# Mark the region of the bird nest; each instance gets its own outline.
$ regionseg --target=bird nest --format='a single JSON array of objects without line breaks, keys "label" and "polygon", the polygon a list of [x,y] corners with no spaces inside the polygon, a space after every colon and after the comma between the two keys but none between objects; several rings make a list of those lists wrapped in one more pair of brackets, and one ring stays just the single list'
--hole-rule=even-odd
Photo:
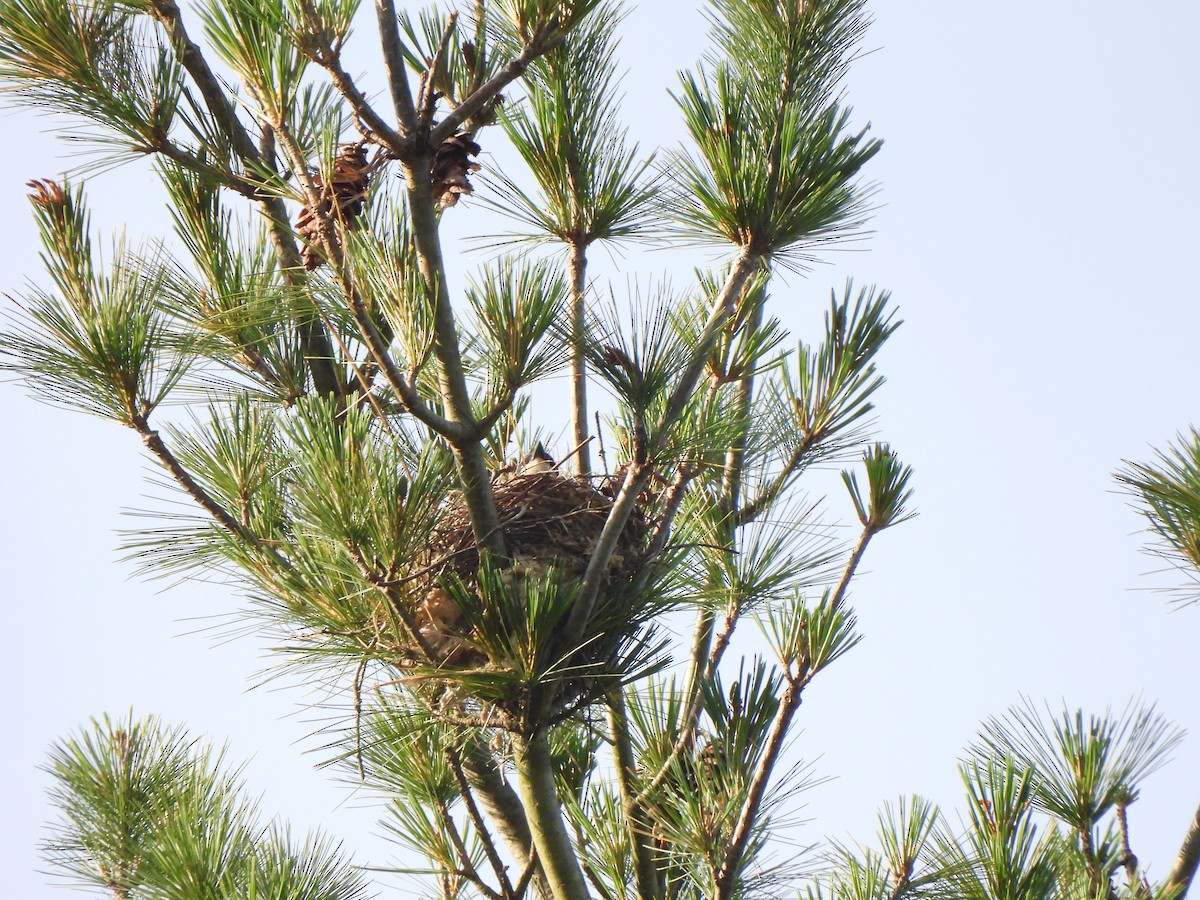
[{"label": "bird nest", "polygon": [[[553,468],[533,472],[519,468],[495,476],[493,491],[507,556],[500,573],[512,596],[520,596],[519,584],[552,578],[571,588],[582,580],[614,502],[587,480],[565,476]],[[504,661],[490,657],[477,630],[482,627],[480,610],[463,609],[451,594],[469,590],[481,605],[489,602],[486,591],[480,589],[481,559],[466,505],[460,496],[447,505],[429,540],[426,575],[417,585],[414,617],[424,643],[433,651],[440,668],[499,668]],[[647,538],[647,523],[640,508],[632,513],[619,539],[602,582],[596,610],[599,615],[626,590],[643,564]],[[596,665],[596,655],[612,651],[612,640],[595,641],[578,664]]]}]

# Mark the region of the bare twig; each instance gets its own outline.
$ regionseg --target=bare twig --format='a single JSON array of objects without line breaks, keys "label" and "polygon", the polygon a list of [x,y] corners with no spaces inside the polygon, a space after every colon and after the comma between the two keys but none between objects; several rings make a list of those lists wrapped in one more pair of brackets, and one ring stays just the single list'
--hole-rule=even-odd
[{"label": "bare twig", "polygon": [[353,542],[348,540],[345,544],[346,550],[365,580],[385,596],[391,609],[400,619],[412,640],[420,649],[430,663],[437,664],[442,660],[429,642],[421,632],[414,617],[392,587],[390,581],[373,570],[364,557],[361,551]]},{"label": "bare twig", "polygon": [[875,527],[869,525],[864,527],[848,559],[839,582],[829,600],[830,611],[837,611],[843,602],[850,583],[855,573],[868,544],[877,531]]},{"label": "bare twig", "polygon": [[365,655],[357,667],[353,685],[354,695],[355,758],[360,781],[365,781],[365,770],[362,751],[362,732],[361,728],[362,716],[362,689],[367,667],[367,659]]},{"label": "bare twig", "polygon": [[438,96],[434,83],[436,79],[436,73],[444,58],[457,24],[458,13],[454,11],[448,16],[447,23],[434,54],[427,67],[424,75],[421,94],[418,99],[419,121],[419,127],[429,127],[432,122],[436,107]]},{"label": "bare twig", "polygon": [[1139,862],[1131,847],[1127,811],[1128,803],[1123,801],[1116,804],[1116,809],[1121,845],[1122,855],[1121,864],[1126,870],[1128,885],[1131,895],[1139,900],[1144,900],[1150,896],[1149,883],[1139,874]]},{"label": "bare twig", "polygon": [[498,73],[464,99],[439,122],[430,133],[429,146],[436,147],[456,133],[463,124],[490,101],[505,87],[522,75],[533,61],[550,49],[552,45],[536,35],[534,40],[524,46],[520,54],[507,63]]},{"label": "bare twig", "polygon": [[445,803],[438,800],[437,807],[443,826],[462,862],[462,867],[455,873],[468,880],[489,900],[506,900],[505,896],[493,889],[483,881],[473,865],[468,851],[456,825]]}]

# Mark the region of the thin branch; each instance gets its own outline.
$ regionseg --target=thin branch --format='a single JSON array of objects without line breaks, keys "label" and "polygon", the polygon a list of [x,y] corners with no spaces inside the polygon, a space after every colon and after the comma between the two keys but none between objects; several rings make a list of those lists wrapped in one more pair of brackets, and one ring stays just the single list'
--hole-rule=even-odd
[{"label": "thin branch", "polygon": [[[327,316],[318,308],[318,314],[326,330],[333,338],[352,371],[362,390],[361,397],[371,406],[384,430],[394,439],[396,436],[380,403],[379,399],[371,390],[371,381],[373,377],[364,371],[364,367],[358,363],[336,330],[329,321]],[[406,466],[406,474],[411,475]]]},{"label": "thin branch", "polygon": [[403,54],[394,0],[376,0],[375,8],[385,71],[401,135],[406,143],[417,128],[417,115],[408,80]]},{"label": "thin branch", "polygon": [[877,532],[877,529],[871,526],[865,526],[848,560],[838,584],[829,601],[830,612],[837,611],[840,607],[853,577],[869,542]]},{"label": "thin branch", "polygon": [[487,885],[479,875],[472,862],[469,854],[456,825],[445,803],[439,801],[436,806],[444,827],[462,862],[462,867],[455,873],[465,878],[470,882],[489,900],[507,900],[504,896]]},{"label": "thin branch", "polygon": [[419,127],[428,128],[432,122],[438,97],[434,84],[437,70],[442,62],[457,24],[458,13],[454,10],[448,17],[447,22],[434,54],[427,67],[423,80],[421,93],[418,99],[419,117]]},{"label": "thin branch", "polygon": [[644,817],[644,806],[637,803],[640,794],[635,794],[637,764],[630,735],[628,716],[622,691],[618,688],[611,693],[608,706],[610,730],[613,741],[618,786],[624,809],[627,831],[633,858],[639,900],[656,900],[661,894],[649,824]]},{"label": "thin branch", "polygon": [[374,571],[363,556],[361,550],[349,539],[345,544],[346,550],[365,580],[385,596],[391,609],[395,611],[408,632],[409,636],[420,649],[431,664],[437,664],[442,660],[422,633],[414,617],[391,586],[389,580]]},{"label": "thin branch", "polygon": [[1130,840],[1127,810],[1128,806],[1127,802],[1120,802],[1115,805],[1120,837],[1122,855],[1121,864],[1126,870],[1129,889],[1133,898],[1149,898],[1149,885],[1140,875],[1138,857],[1133,853]]},{"label": "thin branch", "polygon": [[741,607],[735,604],[733,609],[726,616],[725,621],[720,632],[718,632],[714,640],[705,671],[709,678],[714,674],[730,642],[733,633],[740,619]]},{"label": "thin branch", "polygon": [[430,133],[429,142],[430,147],[438,147],[447,139],[455,134],[464,123],[490,101],[504,88],[522,75],[533,61],[550,49],[552,45],[538,35],[534,40],[524,46],[520,54],[507,63],[499,72],[467,97],[445,116]]},{"label": "thin branch", "polygon": [[663,550],[670,536],[671,528],[685,496],[687,487],[696,475],[687,464],[678,467],[675,475],[664,496],[659,517],[647,545],[647,556],[652,558]]},{"label": "thin branch", "polygon": [[357,667],[353,684],[355,744],[355,755],[360,782],[365,782],[365,770],[362,749],[362,690],[367,668],[368,657],[364,656]]},{"label": "thin branch", "polygon": [[260,183],[213,165],[204,160],[165,137],[156,140],[145,148],[145,152],[158,153],[190,171],[207,176],[223,186],[250,200],[261,200],[263,196],[264,186]]},{"label": "thin branch", "polygon": [[471,787],[463,770],[461,758],[455,748],[448,746],[444,749],[446,757],[471,820],[483,844],[485,853],[501,886],[501,891],[505,900],[512,900],[515,896],[513,887],[507,876],[507,871],[498,853],[491,835],[474,799]]},{"label": "thin branch", "polygon": [[525,866],[517,883],[513,889],[513,895],[515,900],[519,900],[523,897],[529,886],[537,870],[537,858],[535,849],[531,849],[528,861]]},{"label": "thin branch", "polygon": [[333,261],[339,273],[339,279],[352,316],[373,358],[400,400],[405,410],[432,430],[454,444],[469,439],[470,432],[459,423],[449,420],[430,409],[415,387],[407,381],[397,368],[382,338],[371,319],[360,291],[352,282],[345,270],[344,256],[330,247],[331,256],[338,257]]},{"label": "thin branch", "polygon": [[765,748],[757,766],[740,813],[730,836],[730,842],[717,875],[717,889],[716,900],[727,900],[734,895],[735,877],[745,853],[772,771],[785,742],[792,718],[800,703],[801,694],[808,681],[807,677],[792,676],[788,678],[787,684],[772,723]]},{"label": "thin branch", "polygon": [[275,549],[269,546],[257,535],[252,532],[230,513],[196,481],[179,462],[162,440],[158,432],[152,429],[144,415],[135,415],[129,423],[139,434],[147,448],[153,453],[181,487],[222,526],[241,541],[268,555],[281,568],[290,569],[290,562]]},{"label": "thin branch", "polygon": [[[592,613],[610,560],[629,517],[636,507],[638,496],[648,483],[653,473],[652,468],[635,461],[631,464],[592,554],[562,637],[563,646],[571,647],[577,644]],[[681,417],[702,375],[713,346],[748,282],[761,265],[761,258],[749,249],[743,249],[734,262],[691,356],[665,406],[661,419],[657,424],[660,435],[669,431]]]},{"label": "thin branch", "polygon": [[[755,378],[753,374],[746,374],[738,383],[735,395],[733,417],[742,423],[739,445],[732,446],[727,450],[721,497],[725,522],[730,531],[729,538],[737,527],[745,464],[745,451],[751,429],[750,412],[752,407]],[[759,303],[754,308],[744,334],[745,339],[752,338],[760,326],[763,314],[763,304]]]},{"label": "thin branch", "polygon": [[[756,769],[736,824],[731,834],[730,843],[719,872],[717,900],[724,900],[732,896],[735,876],[743,858],[771,775],[783,746],[793,717],[800,704],[801,694],[811,679],[813,673],[804,665],[799,672],[785,672],[786,686],[772,723],[765,749]],[[870,540],[877,531],[870,526],[865,526],[848,560],[840,580],[829,601],[829,609],[832,613],[839,608]]]},{"label": "thin branch", "polygon": [[671,751],[659,769],[645,786],[634,801],[634,806],[640,809],[647,803],[654,792],[661,786],[685,751],[693,745],[702,705],[701,685],[704,674],[703,664],[708,651],[711,636],[712,616],[710,611],[702,610],[693,635],[687,684],[687,706],[682,719],[682,728]]},{"label": "thin branch", "polygon": [[510,389],[505,392],[485,414],[478,419],[475,425],[473,437],[478,440],[484,438],[511,407],[517,396],[517,390]]},{"label": "thin branch", "polygon": [[570,400],[574,440],[582,449],[575,467],[579,477],[588,478],[592,474],[590,454],[585,442],[589,439],[588,426],[587,377],[585,347],[586,297],[586,271],[587,265],[586,248],[582,242],[574,241],[569,244],[569,265],[571,277],[571,335],[572,349],[570,383]]},{"label": "thin branch", "polygon": [[795,446],[781,468],[768,485],[761,490],[753,500],[740,508],[735,515],[735,524],[741,526],[752,523],[782,493],[808,454],[817,443],[815,439],[807,438]]},{"label": "thin branch", "polygon": [[[262,164],[262,157],[254,141],[237,116],[226,90],[209,65],[198,45],[191,40],[183,23],[180,10],[175,0],[148,0],[148,9],[152,17],[162,25],[170,37],[175,54],[196,85],[210,113],[231,142],[235,152],[242,161],[252,166]],[[292,238],[286,206],[281,198],[260,191],[258,201],[269,223],[272,241],[280,262],[284,279],[291,287],[302,283],[295,273],[304,269]],[[322,395],[342,396],[341,383],[333,363],[333,353],[327,336],[318,324],[309,322],[299,326],[306,358],[316,390]]]},{"label": "thin branch", "polygon": [[340,54],[326,46],[317,61],[329,74],[336,88],[351,107],[356,115],[371,131],[374,139],[388,150],[394,157],[408,152],[410,143],[405,136],[393,128],[371,105],[350,76],[341,65]]},{"label": "thin branch", "polygon": [[258,148],[238,118],[226,90],[208,64],[199,46],[191,40],[183,23],[180,9],[175,0],[148,0],[147,8],[151,16],[163,26],[172,40],[177,58],[194,81],[209,111],[232,142],[234,151],[244,160],[258,162],[260,158]]}]

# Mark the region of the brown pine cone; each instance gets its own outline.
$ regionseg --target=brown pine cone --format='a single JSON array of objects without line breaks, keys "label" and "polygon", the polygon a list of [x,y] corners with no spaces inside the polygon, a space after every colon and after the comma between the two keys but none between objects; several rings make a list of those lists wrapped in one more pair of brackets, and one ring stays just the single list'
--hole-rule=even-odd
[{"label": "brown pine cone", "polygon": [[328,186],[319,173],[313,175],[314,185],[321,194],[316,213],[307,205],[303,206],[296,220],[296,231],[305,243],[302,253],[306,268],[311,271],[320,266],[325,260],[321,247],[320,224],[325,217],[333,218],[349,228],[362,213],[369,185],[368,165],[365,146],[362,142],[343,144],[335,161]]},{"label": "brown pine cone", "polygon": [[431,178],[434,196],[442,210],[456,205],[460,195],[473,193],[473,189],[468,178],[469,173],[480,169],[479,164],[472,162],[469,157],[478,155],[481,150],[480,145],[475,142],[467,131],[460,131],[440,145],[435,153],[431,167]]}]

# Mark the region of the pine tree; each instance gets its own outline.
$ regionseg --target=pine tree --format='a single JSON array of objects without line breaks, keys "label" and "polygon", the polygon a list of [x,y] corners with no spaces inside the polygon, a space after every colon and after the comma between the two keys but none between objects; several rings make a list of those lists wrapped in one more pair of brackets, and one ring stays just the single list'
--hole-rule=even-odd
[{"label": "pine tree", "polygon": [[[344,764],[385,795],[396,838],[427,858],[436,896],[728,898],[775,892],[794,873],[769,864],[771,830],[794,782],[783,752],[809,682],[859,641],[848,589],[872,538],[910,516],[910,470],[867,434],[880,350],[898,325],[886,291],[848,287],[832,296],[821,335],[793,343],[771,311],[824,246],[862,233],[871,193],[860,173],[880,147],[843,104],[843,80],[868,23],[864,0],[711,0],[712,46],[676,89],[689,145],[646,155],[619,123],[618,5],[610,0],[478,0],[459,11],[374,6],[385,92],[374,98],[352,72],[350,27],[365,28],[353,0],[203,0],[198,42],[175,0],[0,0],[0,76],[24,103],[80,117],[101,165],[150,156],[177,226],[174,242],[97,250],[82,177],[29,182],[50,282],[23,295],[0,339],[0,360],[40,398],[124,424],[195,505],[192,518],[164,505],[163,521],[131,539],[129,549],[148,574],[225,575],[301,664],[341,680],[353,702],[336,750]],[[62,817],[48,851],[63,873],[119,897],[362,897],[364,879],[324,837],[297,844],[281,826],[263,826],[221,757],[154,719],[98,720],[51,753]],[[724,256],[681,293],[659,283],[625,292],[588,272],[594,246],[666,242]],[[797,499],[813,467],[859,454],[862,464],[843,473],[859,537],[842,548]],[[441,224],[478,204],[508,215],[512,229],[458,289]],[[528,398],[559,373],[571,384],[565,421],[532,422]],[[484,146],[509,141],[528,171],[485,171],[478,160]],[[757,624],[766,637],[763,653],[731,653],[734,635]],[[672,637],[684,616],[693,619],[690,639]]]},{"label": "pine tree", "polygon": [[[913,795],[883,807],[875,845],[834,844],[826,871],[804,890],[807,900],[893,900],[930,897],[951,900],[1183,900],[1200,866],[1200,809],[1187,826],[1176,858],[1167,873],[1153,882],[1135,852],[1128,809],[1139,799],[1145,778],[1163,766],[1184,735],[1149,706],[1131,704],[1123,712],[1092,715],[1066,708],[1056,715],[1027,699],[1002,717],[988,720],[967,750],[959,771],[966,789],[966,810],[957,823],[930,801]],[[1115,477],[1145,520],[1153,540],[1147,551],[1185,576],[1180,602],[1195,603],[1200,568],[1200,435],[1194,427],[1149,463],[1127,462]]]}]

